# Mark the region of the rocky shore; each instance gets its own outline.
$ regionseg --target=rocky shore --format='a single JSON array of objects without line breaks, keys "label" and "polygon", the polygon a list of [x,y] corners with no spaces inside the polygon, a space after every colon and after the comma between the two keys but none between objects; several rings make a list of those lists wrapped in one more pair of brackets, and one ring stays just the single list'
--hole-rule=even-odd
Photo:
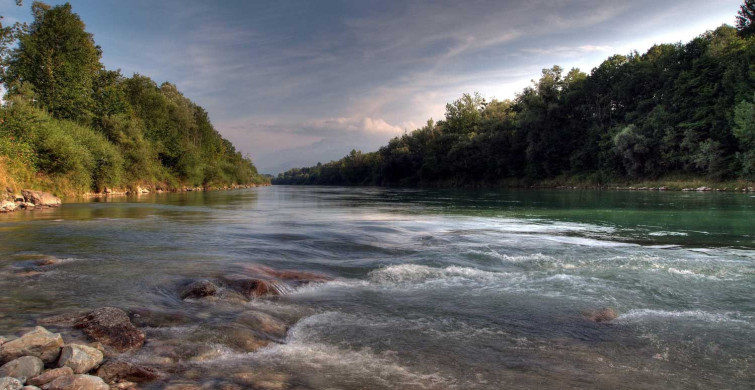
[{"label": "rocky shore", "polygon": [[44,208],[57,207],[61,205],[61,199],[51,194],[45,192],[25,189],[18,193],[15,192],[11,189],[7,189],[7,194],[0,198],[0,212],[10,212],[22,209],[27,209]]},{"label": "rocky shore", "polygon": [[[46,192],[27,189],[21,191],[20,193],[11,188],[7,188],[5,193],[0,196],[0,213],[12,212],[19,210],[27,210],[45,208],[59,207],[62,203],[60,198]],[[85,197],[99,197],[118,196],[141,195],[152,193],[216,191],[253,188],[261,186],[268,186],[271,184],[257,184],[241,185],[234,184],[230,186],[216,187],[188,187],[184,186],[179,189],[165,189],[161,187],[149,186],[137,186],[131,189],[117,189],[105,187],[102,192],[94,193],[86,193],[82,195]]]},{"label": "rocky shore", "polygon": [[[0,337],[0,390],[102,390],[156,388],[176,390],[223,389],[306,389],[283,373],[257,371],[248,367],[223,367],[222,372],[211,373],[197,369],[197,365],[217,358],[224,352],[247,353],[285,342],[288,328],[299,319],[290,313],[277,314],[253,309],[248,304],[253,301],[273,298],[299,286],[333,280],[328,275],[292,270],[279,270],[257,265],[242,267],[237,273],[182,281],[173,288],[174,297],[185,305],[205,305],[222,308],[223,321],[189,316],[190,310],[171,312],[158,312],[149,309],[104,307],[61,314],[38,319],[35,327],[17,336]],[[165,331],[179,325],[192,326],[192,332],[176,337]],[[43,261],[38,268],[54,266],[55,261]]]}]

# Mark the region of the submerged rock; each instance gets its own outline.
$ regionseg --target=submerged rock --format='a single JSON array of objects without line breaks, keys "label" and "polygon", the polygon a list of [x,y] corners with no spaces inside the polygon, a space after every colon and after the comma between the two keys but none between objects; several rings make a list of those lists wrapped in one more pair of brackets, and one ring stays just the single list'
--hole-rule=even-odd
[{"label": "submerged rock", "polygon": [[159,375],[157,371],[151,368],[128,362],[120,360],[108,360],[99,367],[95,374],[106,382],[111,384],[122,381],[139,382],[144,382],[154,380],[159,378]]},{"label": "submerged rock", "polygon": [[298,285],[316,282],[325,282],[333,280],[333,278],[324,274],[312,272],[293,270],[277,270],[270,267],[255,264],[253,265],[246,265],[244,268],[246,272],[260,276],[288,281]]},{"label": "submerged rock", "polygon": [[127,314],[123,310],[112,307],[105,307],[95,310],[77,319],[74,324],[74,327],[80,329],[91,338],[113,348],[119,352],[124,352],[140,348],[144,344],[145,338],[145,334],[135,327],[131,322]]},{"label": "submerged rock", "polygon": [[28,380],[27,383],[34,386],[42,386],[50,382],[59,377],[63,376],[67,376],[74,375],[73,370],[69,367],[62,367],[48,370]]},{"label": "submerged rock", "polygon": [[24,356],[34,356],[39,358],[46,363],[51,363],[57,360],[63,345],[63,339],[59,333],[53,333],[39,326],[33,330],[16,339],[12,340],[0,345],[0,362],[6,362]]},{"label": "submerged rock", "polygon": [[24,378],[28,378],[39,375],[44,370],[44,362],[36,356],[25,356],[13,360],[0,367],[0,377],[5,377]]},{"label": "submerged rock", "polygon": [[612,321],[618,317],[618,313],[614,310],[610,308],[604,308],[600,309],[590,309],[582,311],[582,315],[586,318],[592,321],[599,323]]},{"label": "submerged rock", "polygon": [[97,349],[88,346],[75,344],[70,344],[63,347],[58,364],[59,367],[70,367],[75,374],[83,374],[88,372],[98,366],[103,361],[103,353]]},{"label": "submerged rock", "polygon": [[0,377],[0,390],[19,390],[23,387],[23,383],[17,379],[16,378],[8,377]]},{"label": "submerged rock", "polygon": [[184,288],[181,294],[181,299],[194,298],[201,298],[214,295],[217,292],[218,288],[217,286],[208,280],[200,280],[191,283]]},{"label": "submerged rock", "polygon": [[274,295],[280,295],[283,290],[274,282],[276,281],[265,280],[240,276],[229,276],[224,278],[224,281],[233,289],[239,292],[248,298],[253,298]]},{"label": "submerged rock", "polygon": [[57,207],[61,205],[61,199],[49,193],[27,189],[22,191],[22,195],[27,203],[31,203],[35,206],[52,207]]},{"label": "submerged rock", "polygon": [[61,376],[50,382],[46,390],[109,390],[109,386],[99,377],[87,375],[74,375],[70,376]]},{"label": "submerged rock", "polygon": [[262,333],[273,336],[277,338],[285,338],[288,327],[283,321],[268,314],[257,311],[246,311],[237,316],[236,321]]}]

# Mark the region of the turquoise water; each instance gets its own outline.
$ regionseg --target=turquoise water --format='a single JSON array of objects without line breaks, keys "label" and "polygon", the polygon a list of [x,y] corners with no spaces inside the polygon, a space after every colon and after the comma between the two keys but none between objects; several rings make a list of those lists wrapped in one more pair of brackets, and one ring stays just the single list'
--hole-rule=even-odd
[{"label": "turquoise water", "polygon": [[[102,202],[68,203],[59,209],[0,214],[0,334],[12,334],[47,315],[108,305],[170,314],[186,320],[148,324],[146,347],[131,358],[159,366],[149,340],[172,339],[187,343],[217,344],[208,333],[239,309],[180,301],[174,292],[181,280],[237,272],[250,264],[323,272],[336,278],[332,282],[302,287],[280,297],[252,301],[245,306],[275,314],[292,322],[285,342],[248,354],[220,346],[213,357],[166,369],[173,377],[194,380],[251,369],[284,377],[289,388],[332,389],[669,388],[751,388],[755,380],[755,298],[755,198],[750,194],[710,193],[578,191],[458,191],[278,186],[238,191],[153,195]],[[609,306],[621,315],[608,325],[585,321],[580,311]],[[50,255],[62,261],[41,274],[20,274],[32,259]]]}]

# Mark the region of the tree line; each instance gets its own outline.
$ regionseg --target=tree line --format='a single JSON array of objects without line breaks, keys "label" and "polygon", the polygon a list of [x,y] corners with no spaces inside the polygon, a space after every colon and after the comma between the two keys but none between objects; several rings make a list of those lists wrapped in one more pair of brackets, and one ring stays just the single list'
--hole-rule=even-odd
[{"label": "tree line", "polygon": [[215,130],[206,111],[186,97],[173,84],[166,82],[159,85],[148,77],[136,74],[126,78],[117,70],[107,70],[100,61],[102,51],[69,3],[53,7],[36,1],[31,6],[33,21],[28,24],[0,25],[0,79],[6,91],[0,114],[0,185],[36,185],[63,193],[77,193],[101,190],[105,187],[149,185],[170,189],[186,186],[222,186],[236,184],[260,184],[270,180],[259,175],[254,165]]},{"label": "tree line", "polygon": [[557,66],[543,70],[541,77],[511,100],[485,100],[478,94],[467,94],[447,105],[444,118],[392,140],[374,153],[354,151],[340,160],[305,168],[292,169],[273,179],[274,184],[425,186],[492,186],[510,183],[533,183],[559,179],[584,181],[596,184],[661,179],[669,177],[702,178],[709,180],[755,180],[755,1],[747,0],[738,15],[736,27],[724,25],[685,43],[655,45],[643,54],[613,55],[587,74],[577,69],[565,70]]}]

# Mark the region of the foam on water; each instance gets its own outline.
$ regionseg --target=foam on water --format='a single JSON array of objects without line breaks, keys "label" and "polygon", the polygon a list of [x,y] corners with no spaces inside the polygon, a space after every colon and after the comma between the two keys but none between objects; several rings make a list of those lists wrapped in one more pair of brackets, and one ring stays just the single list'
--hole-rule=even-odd
[{"label": "foam on water", "polygon": [[698,321],[718,323],[733,323],[749,325],[754,325],[749,321],[745,320],[741,313],[737,312],[711,312],[700,310],[675,311],[652,309],[633,309],[622,315],[614,322],[619,323],[634,323],[638,322],[675,320],[686,321]]}]

